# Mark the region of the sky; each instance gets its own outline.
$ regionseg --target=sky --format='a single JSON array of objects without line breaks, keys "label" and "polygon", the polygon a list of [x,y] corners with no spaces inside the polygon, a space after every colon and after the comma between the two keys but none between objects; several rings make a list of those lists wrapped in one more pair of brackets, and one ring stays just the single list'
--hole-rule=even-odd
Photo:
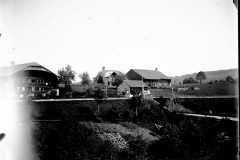
[{"label": "sky", "polygon": [[84,72],[88,72],[91,78],[96,76],[103,66],[107,69],[112,69],[121,71],[126,74],[130,69],[147,69],[154,70],[156,67],[161,72],[168,76],[178,76],[203,71],[209,71],[238,68],[238,11],[231,0],[152,0],[150,1],[144,0],[44,0],[0,0],[0,67],[9,65],[13,61],[17,64],[33,62],[37,62],[55,73],[60,69],[70,64],[77,73],[75,81],[79,81],[78,74]]}]

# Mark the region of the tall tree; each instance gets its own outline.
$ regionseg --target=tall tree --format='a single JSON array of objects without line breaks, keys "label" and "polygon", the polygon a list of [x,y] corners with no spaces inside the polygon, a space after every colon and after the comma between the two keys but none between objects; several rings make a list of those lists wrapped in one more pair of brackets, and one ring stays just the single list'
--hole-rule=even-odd
[{"label": "tall tree", "polygon": [[188,79],[189,83],[194,83],[194,79],[191,77]]},{"label": "tall tree", "polygon": [[102,102],[107,98],[105,92],[101,89],[99,88],[95,90],[94,93],[93,97],[96,101],[98,105],[97,107],[98,115],[99,115],[100,108],[99,107]]},{"label": "tall tree", "polygon": [[90,77],[88,72],[84,72],[79,74],[79,78],[81,79],[81,84],[84,85],[89,85],[91,82]]},{"label": "tall tree", "polygon": [[103,80],[103,76],[101,75],[100,74],[97,78],[97,83],[99,83],[103,84],[104,83]]},{"label": "tall tree", "polygon": [[231,83],[235,82],[234,81],[234,78],[230,76],[229,75],[226,79],[226,82]]},{"label": "tall tree", "polygon": [[120,72],[119,74],[118,72],[117,76],[116,74],[114,78],[115,78],[115,84],[116,86],[123,82],[123,80],[126,80],[127,78],[128,77],[124,74]]},{"label": "tall tree", "polygon": [[199,80],[200,84],[202,84],[200,83],[204,80],[206,80],[206,76],[204,72],[202,71],[200,71],[196,76],[196,78],[194,79]]},{"label": "tall tree", "polygon": [[189,83],[189,79],[187,78],[186,78],[183,80],[183,84],[185,84]]},{"label": "tall tree", "polygon": [[65,82],[65,85],[68,85],[72,83],[72,80],[75,80],[75,76],[76,72],[73,70],[72,69],[72,68],[69,63],[66,67],[58,70],[58,75],[60,76],[60,80]]},{"label": "tall tree", "polygon": [[72,70],[71,66],[70,65],[69,63],[67,66],[68,67],[63,68],[58,70],[58,74],[60,77],[60,81],[63,81],[65,84],[65,86],[61,92],[60,90],[60,94],[62,92],[64,95],[68,97],[68,96],[71,97],[71,92],[72,90],[70,85],[72,82],[72,80],[75,80],[75,76],[76,72]]}]

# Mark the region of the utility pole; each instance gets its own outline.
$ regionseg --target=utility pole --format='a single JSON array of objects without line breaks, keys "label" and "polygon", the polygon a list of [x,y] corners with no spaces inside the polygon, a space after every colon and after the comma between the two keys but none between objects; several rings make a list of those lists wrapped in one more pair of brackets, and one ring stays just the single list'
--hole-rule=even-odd
[{"label": "utility pole", "polygon": [[106,87],[105,91],[106,89],[106,98],[107,96],[107,84]]},{"label": "utility pole", "polygon": [[142,90],[143,98],[145,98],[144,92],[143,79],[143,74],[142,77]]}]

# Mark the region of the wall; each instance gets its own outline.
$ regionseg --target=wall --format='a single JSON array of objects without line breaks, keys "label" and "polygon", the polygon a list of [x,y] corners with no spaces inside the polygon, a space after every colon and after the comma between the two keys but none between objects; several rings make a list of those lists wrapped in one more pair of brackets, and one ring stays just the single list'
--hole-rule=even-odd
[{"label": "wall", "polygon": [[118,93],[126,92],[126,90],[130,91],[130,87],[124,82],[123,82],[117,87]]}]

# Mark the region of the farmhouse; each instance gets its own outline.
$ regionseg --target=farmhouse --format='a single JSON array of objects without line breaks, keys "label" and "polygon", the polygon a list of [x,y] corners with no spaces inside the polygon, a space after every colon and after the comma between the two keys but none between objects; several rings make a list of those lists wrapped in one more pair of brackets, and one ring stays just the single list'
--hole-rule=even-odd
[{"label": "farmhouse", "polygon": [[123,73],[119,72],[121,71],[115,70],[105,70],[105,66],[104,68],[103,66],[102,71],[99,72],[96,78],[96,79],[98,83],[102,83],[106,86],[111,88],[112,87],[116,88],[114,87],[116,87],[115,80],[115,76]]},{"label": "farmhouse", "polygon": [[127,76],[129,80],[143,80],[149,87],[154,88],[160,88],[160,87],[164,88],[171,87],[171,78],[168,77],[162,73],[156,68],[155,70],[151,70],[137,69],[132,69],[126,73],[126,77]]},{"label": "farmhouse", "polygon": [[123,93],[123,92],[127,93],[128,92],[132,92],[134,91],[135,93],[138,92],[142,90],[142,87],[144,87],[144,90],[148,90],[149,88],[149,86],[145,83],[141,81],[135,80],[124,80],[122,83],[117,86],[117,89],[118,93]]},{"label": "farmhouse", "polygon": [[0,68],[0,89],[2,94],[11,96],[18,97],[21,95],[26,96],[36,96],[37,94],[41,94],[46,92],[52,89],[56,89],[58,87],[59,77],[55,74],[46,68],[35,62],[22,64],[15,65],[14,62],[11,62],[11,66],[3,67]]}]

